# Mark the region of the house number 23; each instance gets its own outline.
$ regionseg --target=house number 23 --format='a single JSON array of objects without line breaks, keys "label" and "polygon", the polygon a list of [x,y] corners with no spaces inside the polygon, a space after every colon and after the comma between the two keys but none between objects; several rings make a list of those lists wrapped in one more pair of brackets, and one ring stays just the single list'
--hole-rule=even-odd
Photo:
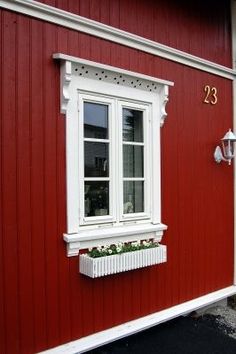
[{"label": "house number 23", "polygon": [[218,93],[216,87],[212,87],[208,85],[205,85],[204,89],[205,95],[204,100],[203,102],[207,104],[211,104],[213,105],[217,104],[218,98]]}]

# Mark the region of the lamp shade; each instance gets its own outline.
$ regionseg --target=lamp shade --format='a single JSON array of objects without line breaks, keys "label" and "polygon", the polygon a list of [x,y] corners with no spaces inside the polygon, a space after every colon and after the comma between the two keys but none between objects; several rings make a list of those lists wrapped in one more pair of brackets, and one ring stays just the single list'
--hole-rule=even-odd
[{"label": "lamp shade", "polygon": [[235,142],[236,140],[236,136],[231,130],[230,128],[229,130],[224,136],[221,140],[224,141],[228,141]]}]

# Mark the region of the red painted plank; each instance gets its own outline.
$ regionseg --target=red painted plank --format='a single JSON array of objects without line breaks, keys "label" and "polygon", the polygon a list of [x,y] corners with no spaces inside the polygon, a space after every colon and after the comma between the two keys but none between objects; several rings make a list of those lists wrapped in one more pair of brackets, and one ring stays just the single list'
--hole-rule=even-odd
[{"label": "red painted plank", "polygon": [[[83,336],[83,332],[84,320],[87,321],[87,319],[83,317],[83,312],[88,306],[89,314],[92,307],[92,302],[88,302],[86,298],[86,307],[83,301],[83,296],[82,291],[83,287],[83,277],[79,273],[79,263],[77,257],[72,257],[69,262],[70,271],[69,276],[70,274],[70,301],[71,307],[70,311],[71,321],[71,325],[72,339],[76,339]],[[92,322],[92,317],[91,320]]]},{"label": "red painted plank", "polygon": [[[68,11],[68,1],[61,0],[57,0],[53,6],[55,6],[61,9],[61,10]],[[74,12],[75,9],[74,8],[72,12]]]},{"label": "red painted plank", "polygon": [[[87,277],[82,275],[80,275],[81,279],[80,284],[81,299],[82,303],[81,302],[82,319],[83,335],[84,336],[89,335],[89,334],[94,332],[94,323],[95,313],[94,299],[96,295],[95,292],[93,279]],[[90,304],[90,306],[86,306],[86,304]],[[88,320],[89,317],[89,322]]]},{"label": "red painted plank", "polygon": [[31,138],[30,109],[30,76],[31,72],[30,61],[30,43],[29,38],[30,26],[29,19],[18,15],[17,22],[17,79],[16,83],[17,121],[16,133],[17,149],[17,207],[18,229],[18,255],[19,259],[18,263],[19,269],[19,304],[20,326],[20,338],[21,348],[24,348],[25,352],[32,352],[34,347],[34,332],[32,292],[32,281],[33,277],[32,270],[31,219],[31,184],[30,177],[31,159],[30,148]]},{"label": "red painted plank", "polygon": [[[57,232],[59,241],[58,248],[59,262],[58,260],[59,282],[59,310],[60,322],[59,320],[60,338],[60,342],[69,342],[71,339],[71,312],[70,314],[71,306],[71,291],[69,271],[69,260],[66,255],[66,248],[62,236],[66,231],[66,182],[65,173],[66,169],[65,154],[65,115],[60,114],[60,93],[57,89],[56,94],[57,130],[57,188],[58,224],[57,222],[58,230]],[[78,47],[76,44],[78,41],[78,34],[74,31],[68,31],[62,28],[58,28],[57,39],[58,52],[67,53]],[[55,60],[54,64],[56,67],[56,81],[57,85],[60,85],[60,65]]]},{"label": "red painted plank", "polygon": [[33,306],[34,325],[35,331],[34,335],[35,339],[35,353],[43,350],[47,345],[47,328],[46,305],[46,290],[45,281],[46,273],[45,238],[45,213],[44,206],[45,200],[44,191],[45,187],[44,178],[44,128],[43,124],[44,120],[43,93],[43,49],[44,45],[43,40],[43,24],[36,20],[32,20],[31,31],[31,68],[32,68],[30,81],[31,91],[31,134],[32,138],[31,147],[32,164],[31,169],[31,194],[32,240],[32,267],[34,276],[33,279]]},{"label": "red painted plank", "polygon": [[[2,178],[3,174],[2,151],[2,147],[1,145],[0,162],[0,233],[1,237],[0,242],[0,330],[0,352],[2,353],[6,352],[5,341],[6,334],[5,331],[5,316],[4,307],[5,299],[4,282],[5,272],[4,265],[3,242],[3,199],[3,183]],[[3,128],[2,130],[3,125],[2,104],[3,87],[0,84],[0,113],[1,111],[0,118],[0,140],[3,141]],[[0,13],[1,22],[0,29],[0,45],[3,49],[2,37],[3,29],[2,31],[3,23],[3,14],[1,10]],[[2,83],[3,78],[2,72],[2,68],[0,71],[0,82]],[[1,57],[1,69],[3,65]]]},{"label": "red painted plank", "polygon": [[102,0],[100,4],[100,22],[104,23],[108,25],[110,24],[110,8],[111,2],[108,0]]},{"label": "red painted plank", "polygon": [[2,23],[2,34],[3,38],[2,57],[2,87],[4,88],[2,96],[2,116],[4,119],[2,126],[2,166],[3,170],[2,181],[3,193],[2,197],[3,207],[2,233],[3,251],[3,269],[7,270],[4,277],[4,282],[5,299],[8,299],[5,303],[5,312],[6,354],[19,353],[20,349],[19,332],[19,320],[18,263],[17,257],[18,251],[17,216],[16,205],[16,197],[17,193],[16,186],[17,181],[16,160],[16,88],[15,84],[16,74],[16,15],[9,12],[3,12]]},{"label": "red painted plank", "polygon": [[115,0],[114,2],[113,0],[111,4],[110,2],[110,12],[109,10],[110,16],[110,25],[119,28],[120,26],[120,0]]},{"label": "red painted plank", "polygon": [[103,299],[104,304],[103,311],[103,320],[104,328],[109,328],[111,323],[114,323],[115,319],[114,313],[114,309],[117,308],[117,304],[114,300],[113,297],[115,276],[109,276],[103,283],[103,295],[104,301]]},{"label": "red painted plank", "polygon": [[79,12],[80,6],[80,0],[75,1],[73,0],[68,0],[68,9],[67,11],[77,14],[79,14],[80,10]]},{"label": "red painted plank", "polygon": [[[138,7],[136,6],[137,1],[131,1],[123,2],[125,1],[120,1],[119,12],[119,17],[120,21],[119,26],[122,30],[133,33],[137,33],[138,22],[137,19],[138,21],[137,15],[138,17],[137,11]],[[129,14],[129,16],[126,15]]]},{"label": "red painted plank", "polygon": [[107,305],[105,301],[104,300],[104,284],[106,280],[107,279],[100,278],[102,279],[96,279],[93,283],[93,303],[94,309],[93,313],[94,319],[94,325],[93,330],[94,332],[98,332],[104,329],[104,313],[110,310],[111,310]]},{"label": "red painted plank", "polygon": [[[100,14],[101,10],[100,5],[100,1],[96,0],[88,0],[90,1],[86,1],[90,3],[90,8],[89,8],[90,10],[89,17],[94,20],[96,21],[100,21],[100,16],[101,16]],[[106,11],[108,10],[107,8]]]},{"label": "red painted plank", "polygon": [[86,17],[89,18],[90,16],[90,1],[86,0],[88,1],[85,0],[85,1],[80,0],[80,16]]},{"label": "red painted plank", "polygon": [[79,41],[78,45],[80,56],[81,58],[88,59],[90,58],[90,53],[91,37],[83,34],[81,33],[79,33]]},{"label": "red painted plank", "polygon": [[57,50],[56,39],[56,30],[55,26],[49,24],[45,24],[44,29],[43,46],[44,44],[43,61],[44,70],[43,73],[43,104],[44,110],[43,114],[44,134],[44,182],[45,204],[44,208],[45,234],[46,290],[47,324],[48,345],[52,347],[56,345],[60,342],[59,325],[59,292],[58,247],[59,243],[58,226],[57,203],[58,203],[57,188],[57,162],[56,158],[57,154],[57,133],[58,101],[56,98],[58,95],[57,67],[55,66],[51,55]]}]

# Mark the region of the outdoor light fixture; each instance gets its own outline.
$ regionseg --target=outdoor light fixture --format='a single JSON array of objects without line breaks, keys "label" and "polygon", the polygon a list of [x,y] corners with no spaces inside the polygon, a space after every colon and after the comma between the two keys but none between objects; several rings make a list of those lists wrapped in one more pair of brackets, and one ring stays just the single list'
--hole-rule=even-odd
[{"label": "outdoor light fixture", "polygon": [[[217,163],[220,163],[222,160],[228,162],[228,165],[231,165],[231,160],[235,157],[234,148],[234,144],[236,141],[236,136],[229,128],[229,130],[221,140],[222,142],[222,151],[220,147],[221,146],[217,146],[214,153],[214,158]],[[223,149],[223,154],[222,152]]]}]

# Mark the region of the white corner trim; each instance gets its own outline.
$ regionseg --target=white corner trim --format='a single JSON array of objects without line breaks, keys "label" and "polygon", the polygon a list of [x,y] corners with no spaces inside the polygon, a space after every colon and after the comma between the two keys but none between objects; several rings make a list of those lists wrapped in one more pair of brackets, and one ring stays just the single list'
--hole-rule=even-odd
[{"label": "white corner trim", "polygon": [[[234,285],[236,285],[236,165],[235,161],[233,165],[234,167]],[[233,98],[233,122],[234,132],[236,129],[236,79],[234,79],[232,84]],[[236,16],[235,19],[236,21]],[[235,39],[236,41],[236,36]]]},{"label": "white corner trim", "polygon": [[186,315],[194,310],[207,306],[223,299],[236,294],[236,286],[231,286],[211,293],[164,310],[149,315],[123,324],[88,336],[48,350],[41,352],[41,354],[70,354],[83,353],[87,351],[109,343],[114,341],[147,329],[172,319],[182,315]]},{"label": "white corner trim", "polygon": [[76,15],[60,9],[30,0],[0,0],[0,7],[27,15],[39,19],[88,34],[126,46],[176,62],[232,80],[236,74],[235,70],[198,57],[179,50],[156,42],[128,32]]},{"label": "white corner trim", "polygon": [[[235,70],[236,67],[236,2],[235,0],[231,0],[231,16],[232,36],[232,65]],[[232,85],[233,93],[233,122],[234,130],[235,132],[236,126],[236,77],[233,81]],[[234,206],[234,284],[236,285],[236,209]],[[236,163],[234,163],[234,205],[235,207],[236,205]]]},{"label": "white corner trim", "polygon": [[236,67],[236,2],[235,0],[231,0],[231,23],[232,29],[231,27],[232,33],[232,66],[234,70]]}]

